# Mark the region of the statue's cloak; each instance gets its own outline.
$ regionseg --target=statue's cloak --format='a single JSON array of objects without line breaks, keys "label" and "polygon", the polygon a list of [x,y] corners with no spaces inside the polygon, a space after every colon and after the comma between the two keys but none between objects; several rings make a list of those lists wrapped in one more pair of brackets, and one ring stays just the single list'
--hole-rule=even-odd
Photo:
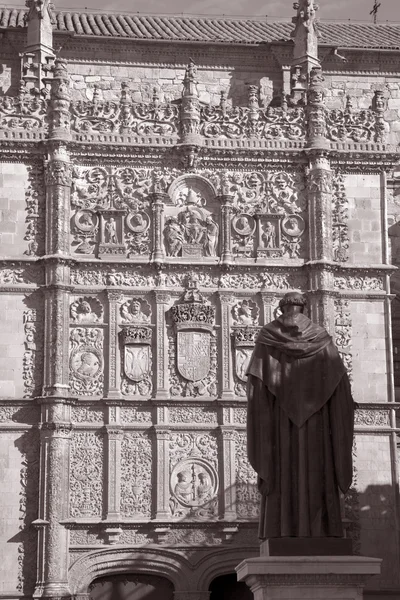
[{"label": "statue's cloak", "polygon": [[248,458],[259,477],[259,489],[262,495],[260,522],[260,537],[327,536],[343,536],[338,488],[346,492],[352,481],[352,455],[354,408],[348,377],[340,356],[328,332],[300,313],[290,316],[282,316],[261,329],[248,369]]}]

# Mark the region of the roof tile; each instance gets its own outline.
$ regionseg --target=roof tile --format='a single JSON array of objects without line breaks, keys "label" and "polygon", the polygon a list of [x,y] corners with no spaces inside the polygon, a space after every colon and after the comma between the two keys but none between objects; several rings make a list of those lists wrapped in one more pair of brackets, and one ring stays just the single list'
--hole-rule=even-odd
[{"label": "roof tile", "polygon": [[[92,35],[108,37],[128,37],[132,39],[195,41],[204,42],[225,42],[235,44],[256,44],[272,42],[289,41],[293,26],[291,22],[271,22],[259,19],[237,19],[226,17],[212,18],[161,16],[98,14],[60,11],[56,13],[55,26],[56,31],[70,31],[80,35]],[[318,23],[321,35],[320,44],[337,46],[342,48],[351,47],[379,49],[400,49],[400,24],[378,24],[343,22],[322,22]],[[26,10],[3,7],[0,11],[0,26],[11,28],[25,27]]]}]

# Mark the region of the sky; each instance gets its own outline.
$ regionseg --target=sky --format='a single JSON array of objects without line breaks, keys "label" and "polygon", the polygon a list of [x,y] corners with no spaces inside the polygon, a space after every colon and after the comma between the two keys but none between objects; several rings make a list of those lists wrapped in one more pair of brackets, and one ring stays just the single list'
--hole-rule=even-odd
[{"label": "sky", "polygon": [[[82,11],[86,8],[90,11],[100,11],[108,12],[154,14],[219,15],[239,16],[274,17],[289,17],[294,15],[293,0],[81,0],[54,0],[57,9]],[[372,18],[369,13],[373,6],[374,0],[320,0],[318,15],[320,19],[371,21]],[[400,0],[376,0],[381,3],[378,14],[378,22],[400,22]],[[25,6],[24,0],[0,0],[0,6]]]}]

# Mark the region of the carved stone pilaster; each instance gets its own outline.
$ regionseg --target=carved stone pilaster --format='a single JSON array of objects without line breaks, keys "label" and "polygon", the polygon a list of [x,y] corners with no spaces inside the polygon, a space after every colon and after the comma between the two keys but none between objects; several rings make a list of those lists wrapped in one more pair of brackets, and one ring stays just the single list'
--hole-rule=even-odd
[{"label": "carved stone pilaster", "polygon": [[156,358],[156,371],[157,375],[156,380],[156,399],[165,399],[169,398],[169,386],[168,363],[166,320],[166,312],[170,299],[170,293],[158,291],[155,294],[157,311],[156,316],[157,341]]},{"label": "carved stone pilaster", "polygon": [[55,61],[54,75],[52,83],[50,103],[51,110],[50,115],[50,124],[49,139],[56,140],[64,142],[68,142],[71,137],[70,129],[71,125],[71,115],[70,111],[71,97],[71,91],[70,78],[67,66],[68,64],[66,60],[59,58]]},{"label": "carved stone pilaster", "polygon": [[329,142],[327,138],[326,115],[325,98],[326,90],[323,84],[324,80],[322,73],[322,69],[318,66],[312,68],[309,78],[309,84],[307,96],[308,134],[307,148],[324,149],[329,148]]},{"label": "carved stone pilaster", "polygon": [[120,516],[121,479],[121,472],[120,468],[121,460],[121,443],[123,435],[123,431],[119,428],[117,424],[110,424],[105,426],[106,430],[107,444],[107,502],[106,519],[113,521],[119,520]]},{"label": "carved stone pilaster", "polygon": [[329,161],[323,154],[318,152],[310,154],[310,161],[308,175],[309,228],[309,255],[310,261],[322,260],[331,261],[333,257],[332,232],[332,195],[333,191],[332,174]]},{"label": "carved stone pilaster", "polygon": [[312,320],[325,328],[329,333],[333,334],[334,324],[334,298],[336,295],[333,290],[334,284],[334,274],[331,269],[325,265],[311,265],[309,277],[309,291],[307,295],[309,307],[309,315]]},{"label": "carved stone pilaster", "polygon": [[183,83],[183,89],[181,107],[181,139],[183,144],[188,145],[200,145],[202,141],[199,131],[200,127],[200,104],[197,87],[197,70],[195,65],[192,60],[186,69],[185,76]]},{"label": "carved stone pilaster", "polygon": [[231,249],[231,226],[233,202],[233,196],[229,194],[225,194],[218,196],[221,203],[222,221],[221,242],[222,240],[221,263],[227,265],[232,264],[233,260]]},{"label": "carved stone pilaster", "polygon": [[276,302],[276,297],[271,295],[267,293],[261,292],[260,295],[261,295],[263,310],[263,324],[265,325],[271,322],[275,318],[273,309]]},{"label": "carved stone pilaster", "polygon": [[319,35],[317,27],[316,14],[318,7],[313,0],[300,0],[293,5],[297,13],[293,20],[295,28],[291,35],[294,39],[293,58],[293,64],[302,66],[303,70],[308,74],[313,66],[319,66],[318,51],[318,39]]},{"label": "carved stone pilaster", "polygon": [[26,16],[27,23],[27,30],[25,51],[21,56],[21,79],[22,87],[28,92],[37,95],[40,93],[47,97],[49,90],[51,70],[52,64],[54,60],[53,39],[53,27],[54,15],[53,11],[54,7],[51,0],[27,0],[26,4],[28,8],[28,12]]},{"label": "carved stone pilaster", "polygon": [[72,177],[72,167],[69,161],[69,157],[65,149],[59,147],[57,151],[52,153],[51,159],[47,162],[45,179],[46,185],[46,254],[51,255],[67,255],[69,252],[69,222],[70,196]]},{"label": "carved stone pilaster", "polygon": [[45,356],[44,385],[43,394],[47,396],[60,397],[62,398],[68,395],[69,387],[68,340],[69,328],[69,292],[61,287],[51,287],[46,289],[45,294],[45,321],[44,325],[45,331]]},{"label": "carved stone pilaster", "polygon": [[169,198],[167,194],[163,193],[154,193],[152,196],[153,229],[152,260],[155,263],[163,263],[165,258],[162,239],[163,223],[164,201]]},{"label": "carved stone pilaster", "polygon": [[236,492],[235,485],[236,481],[235,464],[235,431],[231,428],[225,426],[221,426],[223,453],[223,478],[222,487],[224,491],[224,496],[223,519],[226,521],[233,521],[237,519],[236,508]]},{"label": "carved stone pilaster", "polygon": [[231,341],[230,335],[231,325],[231,306],[234,300],[232,296],[228,294],[221,293],[219,294],[221,305],[221,356],[222,380],[221,400],[231,400],[235,397],[232,364]]},{"label": "carved stone pilaster", "polygon": [[69,463],[69,453],[72,423],[64,421],[54,421],[59,416],[65,416],[65,406],[52,404],[47,410],[47,415],[54,420],[42,423],[41,434],[40,474],[41,496],[38,524],[39,536],[39,553],[38,578],[35,595],[43,597],[64,597],[70,595],[68,580],[68,532],[62,523],[69,515],[68,501],[69,495],[69,479],[68,475]]},{"label": "carved stone pilaster", "polygon": [[120,385],[120,370],[118,362],[118,327],[117,323],[118,307],[118,303],[122,301],[122,294],[119,292],[108,291],[107,293],[109,304],[109,318],[108,341],[108,350],[109,354],[108,359],[108,370],[106,394],[106,398],[121,398]]},{"label": "carved stone pilaster", "polygon": [[156,455],[157,459],[156,472],[156,519],[163,521],[167,520],[171,517],[169,503],[170,496],[169,483],[169,455],[170,431],[161,426],[155,426],[156,432]]}]

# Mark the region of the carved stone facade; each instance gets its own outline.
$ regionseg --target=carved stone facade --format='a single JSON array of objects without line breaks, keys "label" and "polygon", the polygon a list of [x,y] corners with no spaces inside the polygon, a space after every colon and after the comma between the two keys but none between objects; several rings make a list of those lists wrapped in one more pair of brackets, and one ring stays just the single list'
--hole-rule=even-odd
[{"label": "carved stone facade", "polygon": [[[246,457],[246,370],[259,329],[279,315],[279,301],[285,292],[299,289],[308,295],[308,315],[331,332],[349,372],[357,408],[354,482],[343,503],[347,531],[358,553],[383,557],[383,576],[373,582],[376,599],[385,589],[400,593],[399,566],[395,395],[391,341],[391,261],[387,237],[388,215],[394,263],[399,212],[396,170],[400,107],[396,79],[400,72],[399,54],[341,47],[341,41],[319,45],[313,2],[297,2],[293,45],[280,44],[292,27],[267,43],[233,38],[223,47],[200,32],[195,44],[156,43],[161,31],[138,43],[134,18],[97,16],[76,15],[65,22],[49,1],[30,0],[18,23],[0,8],[3,42],[0,52],[0,212],[0,313],[2,321],[0,348],[0,459],[10,483],[4,502],[5,528],[1,541],[0,598],[87,597],[93,580],[117,571],[168,577],[179,600],[206,599],[211,581],[257,551],[258,481]],[[242,21],[214,20],[233,33],[242,29]],[[165,20],[171,32],[184,20]],[[91,22],[96,35],[85,33]],[[73,38],[65,33],[76,27]]]}]

